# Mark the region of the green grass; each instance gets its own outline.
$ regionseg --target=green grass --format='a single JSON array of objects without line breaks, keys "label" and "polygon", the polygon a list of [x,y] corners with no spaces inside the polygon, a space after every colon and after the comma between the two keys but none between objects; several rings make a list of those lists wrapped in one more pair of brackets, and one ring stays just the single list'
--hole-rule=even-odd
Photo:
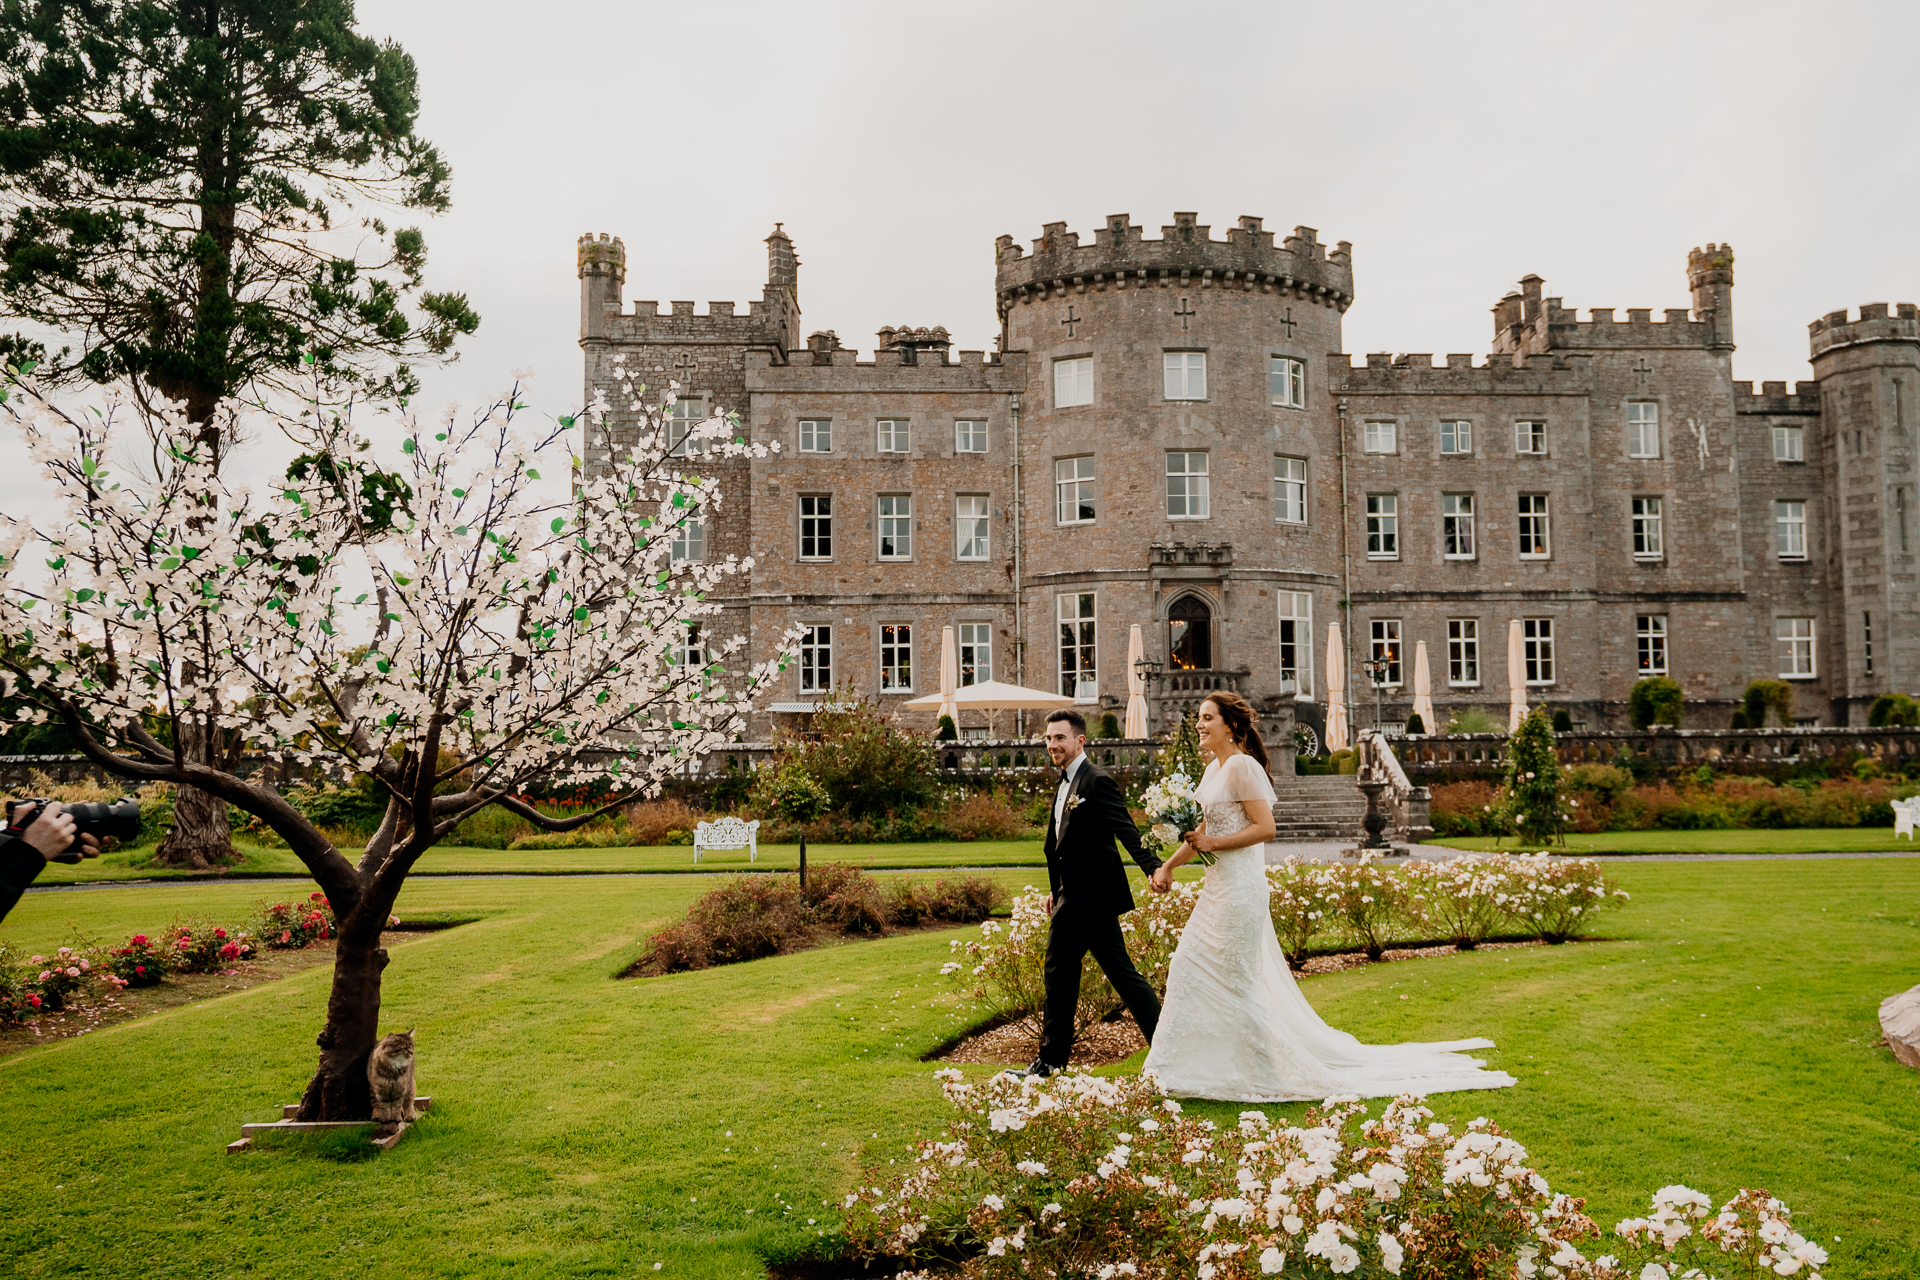
[{"label": "green grass", "polygon": [[[422,880],[407,887],[400,913],[473,916],[476,922],[398,945],[386,977],[387,1025],[417,1029],[421,1086],[436,1108],[395,1151],[371,1160],[340,1140],[225,1157],[241,1121],[274,1117],[310,1072],[327,988],[322,969],[0,1060],[0,1193],[15,1208],[0,1225],[0,1255],[19,1276],[628,1276],[758,1277],[758,1252],[800,1246],[851,1182],[860,1150],[888,1157],[945,1117],[920,1055],[969,1021],[934,973],[953,934],[913,934],[659,980],[611,981],[648,931],[680,913],[710,880],[667,876],[603,880]],[[1724,1198],[1742,1185],[1767,1187],[1795,1207],[1797,1225],[1833,1250],[1832,1278],[1920,1279],[1920,1079],[1877,1044],[1877,1001],[1912,984],[1920,926],[1920,862],[1623,864],[1614,871],[1634,900],[1605,922],[1614,941],[1399,963],[1304,980],[1307,995],[1330,1021],[1372,1041],[1491,1035],[1491,1060],[1522,1078],[1517,1089],[1437,1097],[1443,1117],[1490,1116],[1520,1137],[1556,1188],[1585,1196],[1603,1223],[1643,1209],[1648,1192],[1679,1180]],[[258,885],[206,884],[28,895],[3,930],[23,946],[53,946],[75,929],[106,935],[152,926],[180,911],[235,913],[258,898]],[[1013,869],[993,873],[1014,889],[1038,877]]]},{"label": "green grass", "polygon": [[[798,864],[798,845],[762,845],[752,863],[746,850],[704,853],[696,868],[691,846],[671,846],[512,851],[440,846],[424,856],[413,875],[584,874],[684,873],[693,871],[794,870]],[[1045,866],[1040,841],[998,841],[808,846],[809,863],[836,861],[870,869]],[[35,883],[40,885],[143,879],[211,879],[211,875],[146,865],[152,851],[150,847],[112,852],[74,865],[50,864]],[[303,864],[288,850],[237,844],[244,861],[226,871],[225,878],[260,876],[307,876]]]},{"label": "green grass", "polygon": [[[1895,839],[1892,828],[1860,828],[1822,829],[1738,829],[1675,831],[1657,830],[1566,835],[1568,853],[1735,853],[1866,852],[1895,851],[1920,852],[1920,843],[1910,838]],[[1458,848],[1482,850],[1519,848],[1512,838],[1498,843],[1487,837],[1436,837],[1432,842]]]}]

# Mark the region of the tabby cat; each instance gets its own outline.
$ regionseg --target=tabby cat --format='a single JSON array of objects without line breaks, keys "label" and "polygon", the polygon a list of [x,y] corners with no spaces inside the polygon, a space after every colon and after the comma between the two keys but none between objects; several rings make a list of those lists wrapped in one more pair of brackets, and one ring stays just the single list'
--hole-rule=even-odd
[{"label": "tabby cat", "polygon": [[382,1039],[373,1050],[369,1061],[368,1076],[372,1098],[372,1114],[377,1123],[392,1125],[412,1121],[418,1118],[413,1106],[415,1087],[413,1032],[409,1031],[392,1033]]}]

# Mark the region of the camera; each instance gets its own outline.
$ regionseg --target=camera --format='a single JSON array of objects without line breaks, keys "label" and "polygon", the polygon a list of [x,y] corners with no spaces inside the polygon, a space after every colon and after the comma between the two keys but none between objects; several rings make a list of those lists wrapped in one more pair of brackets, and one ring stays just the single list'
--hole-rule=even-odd
[{"label": "camera", "polygon": [[[66,850],[51,860],[70,864],[79,862],[78,837],[89,833],[99,839],[111,837],[127,842],[136,840],[141,833],[142,823],[139,802],[133,798],[109,804],[96,802],[64,804],[63,811],[75,821],[75,841]],[[6,835],[17,837],[54,801],[45,797],[6,801]],[[15,823],[16,810],[30,807],[32,811],[25,824]]]}]

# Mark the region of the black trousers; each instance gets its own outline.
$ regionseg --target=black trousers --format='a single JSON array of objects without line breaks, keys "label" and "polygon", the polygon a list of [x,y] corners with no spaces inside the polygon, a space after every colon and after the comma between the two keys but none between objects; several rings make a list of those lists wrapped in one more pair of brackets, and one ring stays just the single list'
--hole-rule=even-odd
[{"label": "black trousers", "polygon": [[1160,1011],[1159,998],[1128,957],[1117,914],[1098,912],[1074,912],[1064,907],[1053,916],[1044,965],[1045,1005],[1039,1055],[1041,1061],[1054,1069],[1064,1068],[1069,1061],[1074,1035],[1083,959],[1090,952],[1130,1011],[1145,1038],[1151,1043]]}]

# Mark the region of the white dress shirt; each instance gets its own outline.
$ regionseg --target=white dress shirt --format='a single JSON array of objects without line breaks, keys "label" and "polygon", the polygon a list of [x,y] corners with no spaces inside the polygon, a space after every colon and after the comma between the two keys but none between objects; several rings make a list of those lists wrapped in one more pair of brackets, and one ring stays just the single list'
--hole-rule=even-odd
[{"label": "white dress shirt", "polygon": [[1063,824],[1066,802],[1078,772],[1087,759],[1083,750],[1063,769],[1064,777],[1057,789],[1054,807],[1054,830],[1057,837]]}]

